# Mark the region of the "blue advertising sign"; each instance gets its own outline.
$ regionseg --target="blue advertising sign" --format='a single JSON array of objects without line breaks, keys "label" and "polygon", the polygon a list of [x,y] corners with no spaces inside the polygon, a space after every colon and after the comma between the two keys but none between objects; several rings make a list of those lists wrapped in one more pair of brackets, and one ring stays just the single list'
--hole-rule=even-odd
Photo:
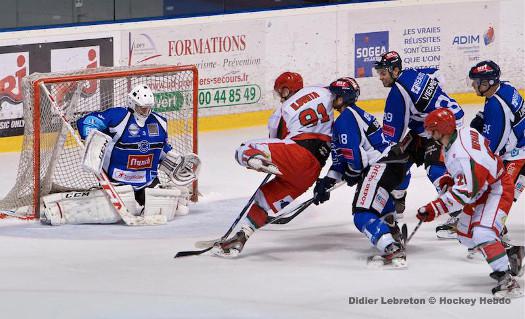
[{"label": "blue advertising sign", "polygon": [[381,54],[389,50],[389,31],[377,31],[379,32],[357,33],[355,35],[355,64],[354,69],[356,78],[365,77],[373,77],[373,68],[374,62],[378,60]]}]

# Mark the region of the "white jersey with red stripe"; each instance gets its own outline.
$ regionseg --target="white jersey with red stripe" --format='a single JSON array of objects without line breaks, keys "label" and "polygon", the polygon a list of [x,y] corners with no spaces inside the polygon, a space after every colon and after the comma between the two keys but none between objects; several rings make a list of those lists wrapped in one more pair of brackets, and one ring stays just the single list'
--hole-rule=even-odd
[{"label": "white jersey with red stripe", "polygon": [[268,126],[271,138],[288,139],[303,139],[318,138],[326,141],[330,141],[334,116],[332,105],[332,94],[327,88],[313,86],[301,89],[284,102],[272,115],[269,121]]},{"label": "white jersey with red stripe", "polygon": [[505,170],[502,160],[493,154],[489,147],[489,142],[480,134],[474,129],[465,127],[458,130],[453,135],[449,145],[445,147],[445,164],[449,173],[453,176],[455,183],[449,190],[440,196],[449,211],[457,211],[461,209],[466,205],[475,203],[487,192],[496,194],[503,191],[501,179],[504,174]]}]

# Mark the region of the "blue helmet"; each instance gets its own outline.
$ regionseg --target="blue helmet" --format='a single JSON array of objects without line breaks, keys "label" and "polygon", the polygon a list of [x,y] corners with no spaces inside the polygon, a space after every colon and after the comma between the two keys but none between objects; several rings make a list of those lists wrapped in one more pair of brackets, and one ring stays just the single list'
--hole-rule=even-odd
[{"label": "blue helmet", "polygon": [[350,77],[344,77],[336,80],[331,83],[328,88],[336,97],[342,97],[343,101],[346,105],[350,105],[355,103],[359,97],[360,91],[359,85],[355,79]]}]

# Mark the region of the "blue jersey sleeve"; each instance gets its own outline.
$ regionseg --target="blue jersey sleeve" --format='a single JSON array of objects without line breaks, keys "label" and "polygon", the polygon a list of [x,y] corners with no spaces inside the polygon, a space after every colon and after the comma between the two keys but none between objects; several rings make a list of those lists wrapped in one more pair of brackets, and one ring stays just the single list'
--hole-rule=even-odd
[{"label": "blue jersey sleeve", "polygon": [[101,112],[93,112],[86,115],[77,120],[76,124],[80,135],[83,140],[88,136],[90,131],[94,129],[102,132],[108,135],[110,135],[109,129],[119,124],[124,118],[127,115],[128,111],[127,109],[119,107],[114,107]]},{"label": "blue jersey sleeve", "polygon": [[406,129],[408,124],[405,119],[407,117],[405,101],[399,90],[396,86],[393,86],[387,98],[384,112],[383,123],[383,132],[386,139],[390,142],[397,143],[402,138],[403,134]]},{"label": "blue jersey sleeve", "polygon": [[333,164],[331,169],[343,174],[347,167],[359,174],[364,169],[362,161],[360,149],[361,137],[359,125],[350,113],[343,112],[338,120],[335,122],[333,134],[332,155]]},{"label": "blue jersey sleeve", "polygon": [[506,125],[506,117],[502,106],[496,98],[492,98],[487,101],[484,107],[484,117],[483,136],[487,138],[490,142],[489,146],[494,154],[499,154],[505,143],[501,143]]}]

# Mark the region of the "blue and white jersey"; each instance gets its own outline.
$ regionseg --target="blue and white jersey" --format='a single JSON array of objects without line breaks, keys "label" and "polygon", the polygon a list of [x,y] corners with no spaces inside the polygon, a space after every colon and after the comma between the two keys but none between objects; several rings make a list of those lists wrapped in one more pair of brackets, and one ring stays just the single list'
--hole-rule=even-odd
[{"label": "blue and white jersey", "polygon": [[436,69],[407,69],[402,71],[389,92],[386,102],[383,121],[383,130],[386,138],[390,141],[395,143],[399,142],[406,133],[408,129],[412,130],[420,136],[427,137],[424,128],[424,121],[427,115],[434,110],[440,108],[448,108],[453,112],[456,118],[456,123],[458,127],[462,127],[464,112],[454,99],[450,98],[441,88],[435,74]]},{"label": "blue and white jersey", "polygon": [[483,134],[490,142],[489,146],[493,153],[500,155],[505,160],[513,160],[525,158],[525,107],[523,98],[515,88],[509,82],[501,82],[499,87],[493,96],[486,98],[484,109],[484,119]]},{"label": "blue and white jersey", "polygon": [[388,153],[391,144],[385,139],[380,125],[376,118],[355,105],[352,105],[345,108],[335,122],[332,135],[332,147],[331,151],[332,159],[332,164],[328,176],[340,180],[346,169],[356,174],[360,174],[363,170],[377,162],[381,158]]},{"label": "blue and white jersey", "polygon": [[137,190],[150,185],[158,173],[157,169],[160,162],[168,151],[172,150],[172,146],[168,143],[167,122],[165,118],[156,113],[152,112],[141,127],[133,115],[132,110],[122,107],[114,107],[101,112],[91,112],[77,121],[77,126],[81,136],[84,140],[92,129],[98,130],[112,137],[112,143],[107,146],[106,153],[103,163],[103,169],[112,181],[133,186]]}]

